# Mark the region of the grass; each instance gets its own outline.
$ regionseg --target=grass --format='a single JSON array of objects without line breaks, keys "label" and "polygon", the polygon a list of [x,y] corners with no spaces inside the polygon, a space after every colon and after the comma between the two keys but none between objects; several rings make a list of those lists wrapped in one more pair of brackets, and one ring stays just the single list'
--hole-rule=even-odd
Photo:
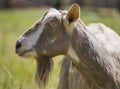
[{"label": "grass", "polygon": [[[36,69],[36,64],[34,60],[32,59],[25,59],[18,57],[15,53],[15,43],[17,38],[30,26],[38,19],[43,15],[46,10],[44,9],[36,8],[38,9],[20,9],[4,10],[0,10],[0,89],[38,89],[38,88],[34,82],[34,77]],[[81,19],[85,22],[85,24],[97,22],[101,22],[107,25],[113,29],[115,29],[120,35],[120,18],[114,17],[110,17],[102,16],[99,14],[93,11],[92,12],[88,11],[85,11],[82,9]],[[55,58],[54,57],[55,63],[55,65],[54,70],[51,75],[50,81],[47,87],[47,89],[56,89],[58,78],[58,71],[60,67],[59,66],[59,62],[62,57],[63,56],[59,56]],[[108,14],[110,14],[109,12]]]}]

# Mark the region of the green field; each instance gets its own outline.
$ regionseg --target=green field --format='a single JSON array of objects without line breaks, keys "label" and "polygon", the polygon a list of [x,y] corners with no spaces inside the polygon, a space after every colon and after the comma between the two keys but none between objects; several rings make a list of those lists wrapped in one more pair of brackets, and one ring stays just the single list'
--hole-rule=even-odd
[{"label": "green field", "polygon": [[[36,69],[36,64],[34,60],[35,59],[27,59],[18,57],[15,53],[15,43],[17,38],[30,26],[43,15],[46,10],[47,9],[42,9],[39,8],[35,9],[20,9],[4,10],[0,10],[0,89],[38,89],[34,81],[34,77]],[[118,17],[102,15],[96,11],[97,12],[92,12],[82,9],[81,19],[86,23],[84,24],[99,22],[101,22],[107,25],[113,29],[115,29],[120,35],[120,17]],[[46,89],[56,89],[58,79],[58,75],[60,66],[59,67],[59,62],[62,57],[60,56],[55,58],[54,57],[55,63],[54,70],[51,75],[49,84],[48,84]],[[112,13],[110,12],[109,12],[108,15]]]}]

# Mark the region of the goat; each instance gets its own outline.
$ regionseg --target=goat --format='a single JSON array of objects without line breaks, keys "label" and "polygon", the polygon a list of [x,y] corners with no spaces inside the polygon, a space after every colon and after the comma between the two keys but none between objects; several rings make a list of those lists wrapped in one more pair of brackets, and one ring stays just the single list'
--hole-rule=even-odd
[{"label": "goat", "polygon": [[80,13],[80,9],[79,5],[75,4],[73,4],[69,10],[68,12],[54,9],[54,8],[49,9],[42,18],[41,20],[40,20],[26,31],[23,35],[19,37],[16,43],[16,52],[19,56],[24,57],[31,57],[36,59],[37,65],[36,79],[39,85],[45,85],[48,79],[49,74],[51,70],[53,63],[51,59],[51,58],[61,54],[66,56],[72,63],[76,69],[80,74],[80,79],[82,79],[83,83],[79,85],[82,85],[80,89],[120,89],[120,42],[120,38],[117,33],[112,30],[106,26],[102,24],[96,23],[98,24],[92,24],[92,26],[86,26],[79,18]]}]

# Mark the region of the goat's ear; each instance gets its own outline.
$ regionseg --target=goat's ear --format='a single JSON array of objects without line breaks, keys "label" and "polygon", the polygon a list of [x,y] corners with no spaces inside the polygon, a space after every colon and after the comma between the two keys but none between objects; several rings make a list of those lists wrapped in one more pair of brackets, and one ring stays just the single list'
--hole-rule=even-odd
[{"label": "goat's ear", "polygon": [[69,10],[66,16],[66,21],[70,24],[74,22],[79,18],[80,12],[80,8],[78,4],[73,4]]}]

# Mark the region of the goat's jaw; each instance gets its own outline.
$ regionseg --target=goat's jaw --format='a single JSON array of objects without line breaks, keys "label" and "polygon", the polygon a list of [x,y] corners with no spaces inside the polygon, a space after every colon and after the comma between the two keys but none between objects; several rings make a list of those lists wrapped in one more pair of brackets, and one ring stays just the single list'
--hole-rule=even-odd
[{"label": "goat's jaw", "polygon": [[35,51],[32,49],[28,49],[30,50],[24,50],[26,51],[17,53],[20,57],[31,58],[35,58],[37,56]]}]

